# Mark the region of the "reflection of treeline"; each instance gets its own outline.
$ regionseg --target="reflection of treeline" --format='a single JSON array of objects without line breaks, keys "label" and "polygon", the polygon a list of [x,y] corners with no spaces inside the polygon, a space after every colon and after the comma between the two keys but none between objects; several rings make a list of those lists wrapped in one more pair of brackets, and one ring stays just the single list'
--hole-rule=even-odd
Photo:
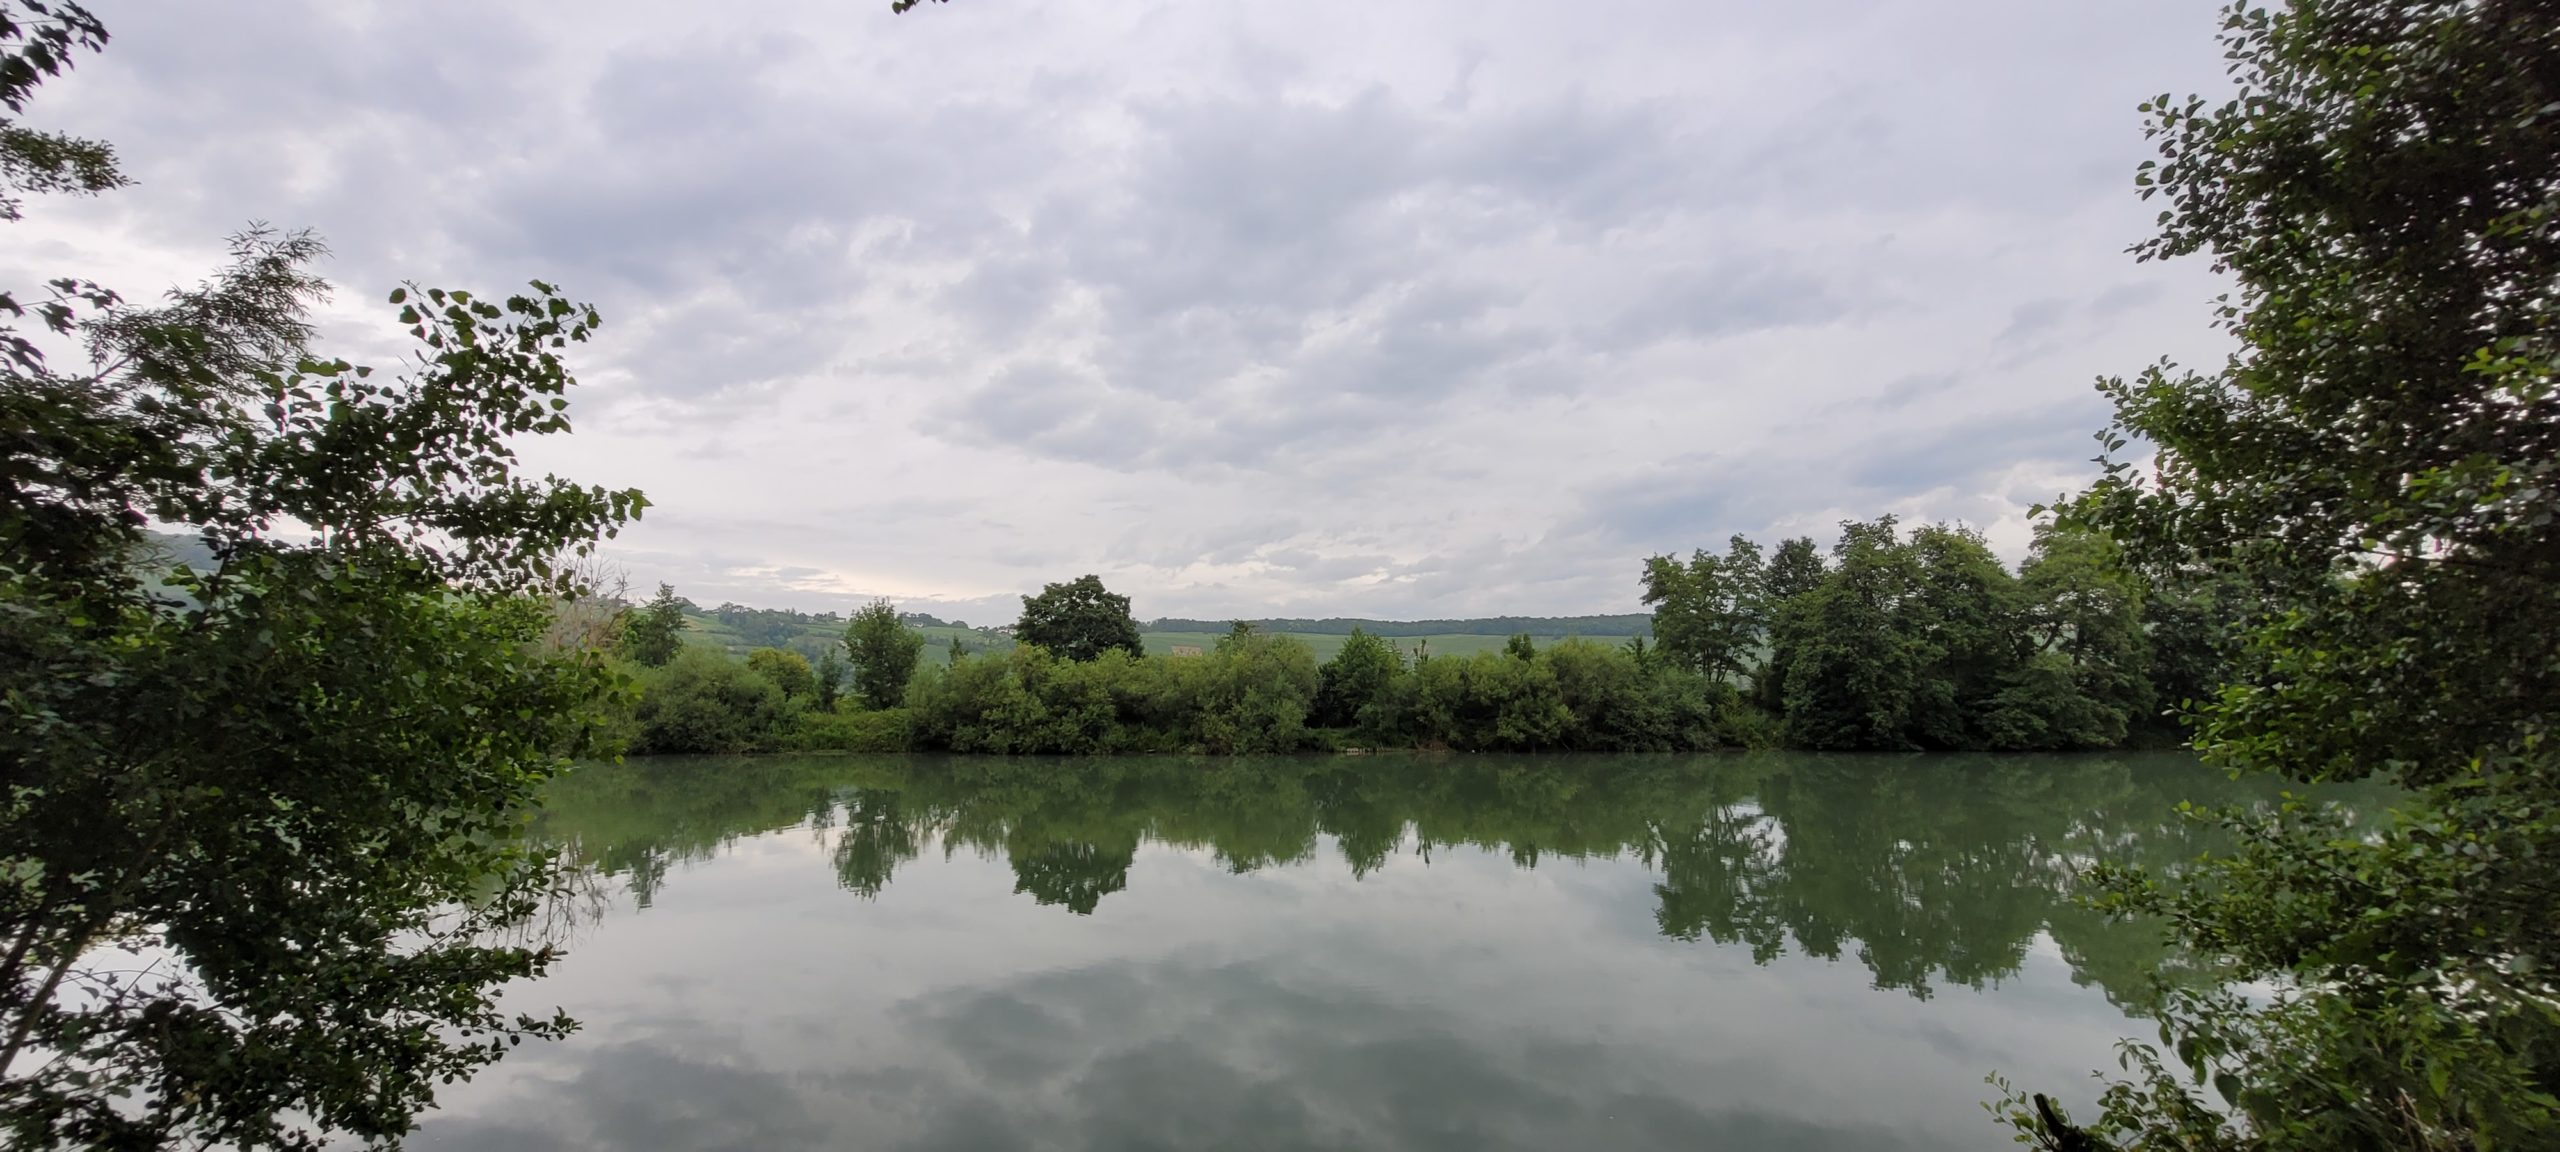
[{"label": "reflection of treeline", "polygon": [[[2183,968],[2150,926],[2107,922],[2069,899],[2070,876],[2100,859],[2173,869],[2211,846],[2212,826],[2180,818],[2178,803],[2263,803],[2275,795],[2174,757],[1818,758],[1793,753],[1688,757],[1256,759],[1096,758],[1041,760],[918,757],[670,759],[585,768],[556,786],[540,830],[604,871],[625,876],[645,902],[678,862],[712,856],[737,837],[807,824],[824,831],[841,884],[865,896],[884,890],[901,867],[936,845],[1003,855],[1021,893],[1080,914],[1126,886],[1138,847],[1153,842],[1206,852],[1235,872],[1316,860],[1328,838],[1356,877],[1398,857],[1464,846],[1500,853],[1525,868],[1553,859],[1636,858],[1658,872],[1656,925],[1665,936],[1746,946],[1763,962],[1790,951],[1861,962],[1881,985],[1925,996],[1940,983],[1977,987],[2017,971],[2038,931],[2048,932],[2079,976],[2130,1007],[2146,1002],[2153,972]],[[2368,809],[2380,797],[2341,792],[2337,796]]]},{"label": "reflection of treeline", "polygon": [[1363,747],[1506,751],[1694,751],[1733,746],[1850,750],[2075,750],[2173,742],[2172,710],[2216,684],[2232,605],[2224,583],[2193,574],[2131,571],[2104,537],[2046,530],[2016,573],[2003,566],[1975,532],[1936,524],[1905,532],[1891,518],[1847,523],[1828,554],[1801,537],[1768,552],[1738,536],[1723,553],[1649,559],[1642,580],[1654,637],[1535,645],[1524,632],[1501,652],[1432,657],[1357,627],[1321,667],[1303,642],[1241,622],[1207,651],[1145,656],[1126,602],[1089,576],[1026,599],[1018,647],[923,661],[921,637],[884,602],[859,613],[815,665],[794,651],[757,650],[743,664],[677,644],[673,608],[635,612],[622,649],[646,664],[627,740],[633,752],[812,750],[1086,754],[1128,752],[1260,753]]}]

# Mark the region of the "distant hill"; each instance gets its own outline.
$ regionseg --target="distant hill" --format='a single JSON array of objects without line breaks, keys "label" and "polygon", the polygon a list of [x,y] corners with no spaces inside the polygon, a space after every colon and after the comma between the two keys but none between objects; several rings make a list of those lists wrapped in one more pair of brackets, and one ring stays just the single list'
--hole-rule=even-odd
[{"label": "distant hill", "polygon": [[[806,613],[777,609],[756,609],[729,603],[706,609],[686,601],[687,637],[695,642],[716,646],[736,656],[758,647],[774,647],[797,651],[813,661],[830,652],[841,654],[840,644],[847,621],[837,613]],[[944,621],[927,614],[906,612],[900,619],[924,635],[929,648],[945,650],[934,659],[948,659],[948,650],[956,643],[969,652],[1003,651],[1012,648],[1012,639],[956,621]]]},{"label": "distant hill", "polygon": [[[1507,637],[1521,633],[1542,637],[1616,637],[1651,636],[1653,619],[1650,613],[1561,617],[1504,617],[1446,620],[1396,621],[1350,618],[1272,618],[1251,620],[1259,631],[1303,635],[1348,635],[1355,627],[1370,634],[1385,637],[1447,636],[1454,635]],[[1161,618],[1141,624],[1141,632],[1222,633],[1229,630],[1232,621]]]},{"label": "distant hill", "polygon": [[[1499,648],[1498,640],[1525,633],[1547,643],[1565,637],[1615,638],[1652,635],[1650,613],[1556,617],[1501,617],[1445,620],[1393,621],[1358,618],[1264,618],[1251,621],[1262,632],[1311,638],[1320,658],[1330,656],[1340,645],[1329,638],[1346,636],[1355,628],[1380,637],[1403,639],[1430,638],[1430,652],[1456,654]],[[732,603],[706,608],[685,600],[689,638],[740,655],[755,647],[784,647],[814,658],[838,645],[846,622],[840,614],[752,608]],[[1014,646],[1010,636],[912,611],[900,618],[924,634],[931,648],[946,649],[957,643],[970,652],[1004,651]],[[1141,623],[1150,652],[1184,646],[1204,647],[1229,631],[1233,621],[1165,617]],[[199,538],[187,534],[152,532],[139,565],[154,575],[182,562],[204,570],[213,557]],[[1494,642],[1481,644],[1461,637],[1493,638]]]},{"label": "distant hill", "polygon": [[214,556],[201,537],[188,533],[146,531],[144,549],[136,558],[139,566],[146,572],[157,574],[183,564],[199,571],[208,571],[215,565]]}]

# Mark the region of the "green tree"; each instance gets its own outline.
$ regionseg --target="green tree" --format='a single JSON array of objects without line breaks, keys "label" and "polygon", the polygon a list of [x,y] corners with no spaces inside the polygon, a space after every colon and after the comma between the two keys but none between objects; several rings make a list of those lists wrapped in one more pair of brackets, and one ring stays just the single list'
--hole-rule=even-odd
[{"label": "green tree", "polygon": [[1383,699],[1392,682],[1406,670],[1402,653],[1391,643],[1355,627],[1335,656],[1320,668],[1320,686],[1316,700],[1314,722],[1321,727],[1338,728],[1374,726],[1374,710]]},{"label": "green tree", "polygon": [[2151,709],[2154,696],[2148,675],[2149,645],[2142,618],[2143,581],[2123,564],[2113,540],[2082,528],[2051,524],[2041,527],[2019,578],[2020,616],[2027,657],[2008,672],[1982,723],[1987,746],[1998,748],[2100,748],[2118,746]]},{"label": "green tree", "polygon": [[660,667],[673,659],[683,646],[682,636],[686,626],[685,603],[667,583],[660,583],[653,598],[627,615],[618,646],[624,656],[646,667]]},{"label": "green tree", "polygon": [[1763,679],[1774,682],[1790,739],[1805,747],[1848,749],[1971,749],[2001,744],[1986,724],[2028,653],[2017,583],[1975,532],[1927,525],[1903,536],[1889,515],[1872,522],[1845,522],[1833,565],[1817,586],[1786,601],[1773,631],[1771,664]]},{"label": "green tree", "polygon": [[845,662],[832,645],[821,655],[812,672],[815,707],[822,712],[833,712],[842,690],[847,674]]},{"label": "green tree", "polygon": [[2196,715],[2230,677],[2230,667],[2247,621],[2257,615],[2247,582],[2231,573],[2193,564],[2154,565],[2143,571],[2141,607],[2142,640],[2146,650],[2145,675],[2154,702],[2136,732],[2156,737],[2176,736],[2183,742],[2185,720]]},{"label": "green tree", "polygon": [[1136,657],[1144,654],[1143,643],[1127,597],[1109,593],[1096,575],[1086,575],[1069,582],[1047,584],[1038,596],[1023,596],[1023,610],[1016,629],[1016,641],[1040,647],[1071,661],[1089,661],[1114,648]]},{"label": "green tree", "polygon": [[746,667],[775,685],[786,700],[805,704],[814,700],[819,694],[818,676],[807,659],[796,652],[773,648],[758,648],[749,652],[745,661]]},{"label": "green tree", "polygon": [[1645,560],[1642,602],[1654,610],[1654,640],[1664,656],[1710,677],[1741,679],[1755,667],[1768,624],[1767,573],[1759,545],[1740,535],[1734,535],[1722,557],[1696,550],[1685,564],[1665,554]]},{"label": "green tree", "polygon": [[1097,671],[1125,667],[1133,671],[1160,670],[1168,674],[1180,714],[1171,724],[1180,734],[1180,743],[1216,753],[1290,752],[1300,749],[1308,740],[1305,724],[1320,689],[1320,675],[1310,650],[1297,638],[1260,633],[1250,622],[1239,621],[1206,658],[1174,660],[1161,657],[1142,663],[1114,658],[1092,665]]},{"label": "green tree", "polygon": [[896,708],[902,703],[926,642],[922,634],[903,623],[893,603],[879,598],[855,613],[847,626],[843,639],[852,667],[855,690],[870,709]]},{"label": "green tree", "polygon": [[1775,667],[1789,739],[1801,746],[1813,748],[1910,748],[1912,719],[1923,677],[1936,654],[1927,637],[1906,627],[1923,580],[1917,559],[1901,542],[1892,516],[1866,523],[1844,522],[1831,567],[1821,584],[1788,600],[1776,623],[1775,647],[1785,662]]},{"label": "green tree", "polygon": [[1963,527],[1928,525],[1912,531],[1907,546],[1917,561],[1920,582],[1917,597],[1905,605],[1896,625],[1929,653],[1914,704],[1913,741],[1920,746],[1941,749],[1977,749],[1995,744],[1983,723],[1997,697],[2027,656],[2018,581],[1997,558],[1979,533]]},{"label": "green tree", "polygon": [[[379,373],[316,353],[307,308],[325,287],[306,270],[322,249],[307,236],[249,232],[212,280],[144,308],[88,281],[56,280],[41,298],[0,297],[0,563],[0,1047],[0,1125],[11,1148],[317,1147],[332,1135],[394,1142],[442,1083],[471,1074],[523,1038],[561,1035],[571,1023],[501,1011],[497,986],[544,972],[555,950],[492,942],[550,890],[550,864],[517,836],[542,787],[594,731],[614,675],[589,653],[539,649],[551,603],[576,588],[560,563],[639,513],[640,496],[519,476],[514,451],[528,437],[568,432],[566,347],[595,331],[598,315],[545,285],[505,298],[402,287],[389,301],[419,346],[403,372]],[[15,120],[36,87],[107,35],[77,4],[0,4],[0,175],[12,216],[25,192],[105,190],[121,182],[105,146],[27,129]],[[185,526],[211,558],[147,583],[132,565],[148,523]],[[164,956],[159,973],[134,982],[93,963],[111,949]],[[51,335],[43,346],[14,325],[31,311]]]},{"label": "green tree", "polygon": [[1761,596],[1768,636],[1768,650],[1760,661],[1751,686],[1754,700],[1764,712],[1773,715],[1783,713],[1784,673],[1791,655],[1777,626],[1789,603],[1820,586],[1828,571],[1819,546],[1810,537],[1797,537],[1780,542],[1762,570]]},{"label": "green tree", "polygon": [[1818,544],[1811,537],[1796,537],[1781,542],[1762,570],[1762,596],[1770,611],[1817,586],[1826,574],[1827,567]]},{"label": "green tree", "polygon": [[[2325,810],[2299,804],[2266,818],[2226,817],[2246,838],[2210,868],[2211,883],[2168,888],[2119,870],[2102,877],[2116,908],[2164,914],[2191,946],[2226,957],[2230,976],[2270,980],[2273,996],[2193,995],[2172,999],[2161,1030],[2177,1060],[2234,1106],[2226,1115],[2146,1045],[2129,1048],[2133,1078],[2113,1085],[2093,1121],[2074,1127],[2041,1097],[2011,1101],[2012,1120],[2049,1148],[2316,1149],[2543,1148],[2560,1125],[2560,905],[2560,744],[2551,739],[2560,669],[2560,114],[2560,8],[2543,3],[2301,1],[2271,10],[2233,6],[2221,32],[2239,95],[2225,104],[2159,99],[2144,105],[2163,156],[2137,182],[2167,205],[2143,259],[2205,254],[2238,285],[2219,316],[2240,349],[2217,373],[2165,366],[2101,385],[2117,407],[2103,477],[2066,515],[2114,536],[2146,570],[2219,571],[2247,584],[2241,602],[2268,606],[2242,620],[2223,688],[2201,708],[2195,744],[2217,763],[2306,781],[2381,775],[2411,791],[2391,825],[2356,836]],[[2156,451],[2148,468],[2122,456],[2137,441]]]},{"label": "green tree", "polygon": [[637,734],[631,751],[642,754],[721,753],[769,750],[776,746],[794,712],[783,689],[753,668],[709,647],[689,647],[666,665],[643,674],[635,715]]}]

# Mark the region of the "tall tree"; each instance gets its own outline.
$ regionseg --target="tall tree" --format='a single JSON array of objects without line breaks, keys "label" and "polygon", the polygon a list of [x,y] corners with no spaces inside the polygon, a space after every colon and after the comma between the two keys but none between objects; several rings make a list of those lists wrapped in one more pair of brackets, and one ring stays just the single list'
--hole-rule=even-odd
[{"label": "tall tree", "polygon": [[1362,714],[1377,707],[1393,683],[1406,670],[1402,654],[1392,643],[1355,627],[1341,649],[1320,668],[1320,685],[1314,709],[1314,722],[1319,726],[1341,728],[1367,723]]},{"label": "tall tree", "polygon": [[1739,679],[1756,667],[1767,626],[1767,577],[1760,547],[1742,535],[1733,535],[1723,556],[1696,550],[1685,564],[1666,554],[1645,560],[1642,601],[1654,611],[1654,639],[1664,656],[1711,677]]},{"label": "tall tree", "polygon": [[1827,569],[1819,545],[1811,537],[1796,537],[1781,542],[1764,567],[1762,596],[1770,612],[1796,596],[1810,591],[1822,581]]},{"label": "tall tree", "polygon": [[[308,306],[325,288],[307,269],[321,247],[306,236],[248,233],[213,280],[144,308],[88,281],[56,280],[39,300],[0,294],[0,314],[41,321],[53,347],[0,325],[0,669],[0,1130],[11,1148],[318,1147],[333,1134],[395,1142],[441,1083],[471,1074],[520,1039],[561,1034],[570,1022],[501,1011],[496,987],[544,971],[554,950],[491,942],[550,889],[551,869],[518,839],[524,810],[593,729],[612,675],[591,653],[540,647],[549,602],[577,588],[558,561],[608,535],[643,507],[639,496],[519,476],[514,452],[525,437],[568,432],[566,347],[595,331],[598,315],[542,284],[504,299],[403,287],[389,301],[419,346],[404,372],[380,374],[313,351]],[[15,120],[38,84],[107,40],[103,27],[75,4],[0,4],[0,184],[8,217],[26,192],[106,190],[121,182],[105,146],[27,129]],[[186,526],[211,556],[172,575],[170,596],[131,565],[152,522]],[[113,957],[138,952],[163,959],[137,980]]]},{"label": "tall tree", "polygon": [[1913,716],[1926,673],[1938,654],[1929,636],[1910,627],[1913,606],[1921,595],[1923,575],[1916,556],[1902,542],[1893,516],[1870,522],[1844,522],[1828,574],[1818,586],[1789,599],[1777,622],[1775,644],[1786,660],[1777,670],[1789,739],[1806,748],[1897,749],[1913,747]]},{"label": "tall tree", "polygon": [[686,626],[685,601],[676,595],[671,586],[662,582],[651,600],[629,613],[624,620],[618,647],[622,654],[643,666],[660,667],[670,662],[683,647],[682,635]]},{"label": "tall tree", "polygon": [[[2177,1056],[2236,1106],[2226,1116],[2144,1047],[2093,1122],[2075,1128],[2042,1099],[2017,1102],[2015,1119],[2050,1148],[2549,1148],[2560,1116],[2560,903],[2560,744],[2551,739],[2560,686],[2560,104],[2560,6],[2519,0],[2300,0],[2272,10],[2231,7],[2221,35],[2240,94],[2222,105],[2162,98],[2144,105],[2164,158],[2140,173],[2144,195],[2166,199],[2160,235],[2135,249],[2144,260],[2205,254],[2238,285],[2219,315],[2240,349],[2219,372],[2151,371],[2101,385],[2117,407],[2104,478],[2066,513],[2117,538],[2143,566],[2227,572],[2270,608],[2247,621],[2225,685],[2202,709],[2196,745],[2219,763],[2310,781],[2382,775],[2412,790],[2396,823],[2354,836],[2317,808],[2229,818],[2250,838],[2203,883],[2170,894],[2124,873],[2108,878],[2120,906],[2165,914],[2190,943],[2227,955],[2234,977],[2271,979],[2272,997],[2192,996],[2173,1001],[2162,1028]],[[2148,469],[2120,455],[2138,441],[2157,451]]]},{"label": "tall tree", "polygon": [[1993,743],[1981,722],[2026,655],[2017,579],[2000,563],[1978,531],[1941,524],[1915,528],[1906,545],[1916,562],[1920,582],[1915,596],[1898,616],[1897,627],[1924,646],[1930,654],[1913,707],[1914,740],[1919,746],[1940,749],[1977,749]]},{"label": "tall tree", "polygon": [[2010,747],[2113,747],[2157,710],[2150,674],[2151,644],[2145,628],[2145,582],[2125,565],[2113,540],[2082,527],[2049,523],[2039,527],[2029,557],[2020,570],[2018,612],[2025,658],[2012,670],[1997,702],[2020,727],[1996,732],[1989,744]]},{"label": "tall tree", "polygon": [[1785,672],[1794,654],[1786,647],[1787,638],[1777,626],[1794,600],[1818,587],[1828,572],[1821,550],[1810,536],[1784,539],[1769,557],[1762,571],[1761,597],[1768,635],[1767,649],[1755,669],[1751,691],[1758,706],[1771,716],[1783,713]]},{"label": "tall tree", "polygon": [[1110,593],[1096,575],[1086,575],[1069,582],[1047,584],[1038,596],[1023,596],[1023,611],[1015,631],[1018,642],[1039,646],[1059,656],[1076,661],[1090,661],[1115,648],[1139,657],[1145,653],[1128,597]]},{"label": "tall tree", "polygon": [[903,623],[893,603],[880,598],[854,614],[843,635],[856,692],[871,709],[900,707],[925,645],[924,635]]}]

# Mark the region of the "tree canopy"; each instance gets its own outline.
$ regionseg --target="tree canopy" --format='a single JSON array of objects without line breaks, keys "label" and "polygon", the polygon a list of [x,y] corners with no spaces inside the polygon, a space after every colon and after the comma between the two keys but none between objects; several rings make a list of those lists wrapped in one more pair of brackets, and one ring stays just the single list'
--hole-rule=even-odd
[{"label": "tree canopy", "polygon": [[1137,657],[1145,652],[1128,597],[1110,593],[1096,575],[1086,575],[1069,582],[1047,584],[1039,595],[1023,597],[1023,610],[1014,635],[1018,642],[1038,646],[1069,660],[1090,661],[1115,648]]},{"label": "tree canopy", "polygon": [[624,615],[618,646],[623,655],[644,666],[655,667],[666,665],[683,647],[686,601],[677,596],[670,585],[661,583],[652,599]]},{"label": "tree canopy", "polygon": [[[381,373],[318,353],[307,310],[326,288],[308,269],[323,249],[308,235],[249,230],[210,280],[144,307],[88,280],[56,279],[36,297],[0,292],[0,637],[0,1125],[12,1147],[319,1147],[331,1133],[394,1141],[441,1083],[471,1074],[523,1038],[560,1035],[569,1020],[501,1010],[496,986],[543,972],[557,954],[548,945],[492,942],[549,892],[550,864],[517,836],[539,788],[592,733],[613,678],[594,653],[540,649],[551,603],[582,590],[561,564],[640,512],[641,496],[521,475],[514,449],[523,438],[568,432],[569,348],[594,334],[599,315],[544,283],[505,297],[402,286],[388,305],[418,346],[401,370]],[[0,204],[13,219],[27,193],[103,191],[122,183],[106,146],[26,128],[15,120],[38,85],[108,39],[77,4],[0,4]],[[139,570],[149,524],[183,526],[210,558],[147,581]],[[163,957],[137,972],[116,956]],[[18,328],[31,315],[48,340]]]},{"label": "tree canopy", "polygon": [[874,709],[893,708],[901,704],[925,646],[924,635],[904,623],[894,605],[886,600],[876,600],[854,615],[844,631],[844,643],[849,655],[855,689],[866,705]]},{"label": "tree canopy", "polygon": [[[2203,255],[2237,283],[2217,313],[2240,350],[2212,373],[2162,366],[2101,385],[2116,407],[2103,480],[2065,508],[2065,520],[2110,534],[2140,567],[2177,575],[2246,610],[2232,662],[2198,712],[2197,747],[2234,768],[2314,781],[2379,776],[2413,791],[2389,828],[2347,836],[2328,812],[2302,805],[2270,818],[2227,817],[2245,837],[2205,883],[2167,894],[2138,873],[2104,877],[2115,907],[2167,915],[2192,945],[2227,958],[2230,977],[2280,982],[2273,998],[2197,994],[2176,1001],[2161,1030],[2190,1081],[2139,1045],[2095,1120],[2075,1125],[2039,1098],[2014,1102],[2019,1125],[2050,1148],[2331,1149],[2546,1147],[2560,1124],[2560,896],[2549,871],[2560,846],[2560,749],[2550,739],[2560,680],[2560,114],[2560,10],[2547,3],[2300,0],[2273,10],[2234,5],[2221,35],[2240,94],[2221,104],[2161,97],[2144,105],[2162,158],[2140,170],[2142,194],[2165,202],[2159,235],[2135,248],[2143,260]],[[2235,1113],[2206,1107],[2195,1081],[2208,1081]]]}]

